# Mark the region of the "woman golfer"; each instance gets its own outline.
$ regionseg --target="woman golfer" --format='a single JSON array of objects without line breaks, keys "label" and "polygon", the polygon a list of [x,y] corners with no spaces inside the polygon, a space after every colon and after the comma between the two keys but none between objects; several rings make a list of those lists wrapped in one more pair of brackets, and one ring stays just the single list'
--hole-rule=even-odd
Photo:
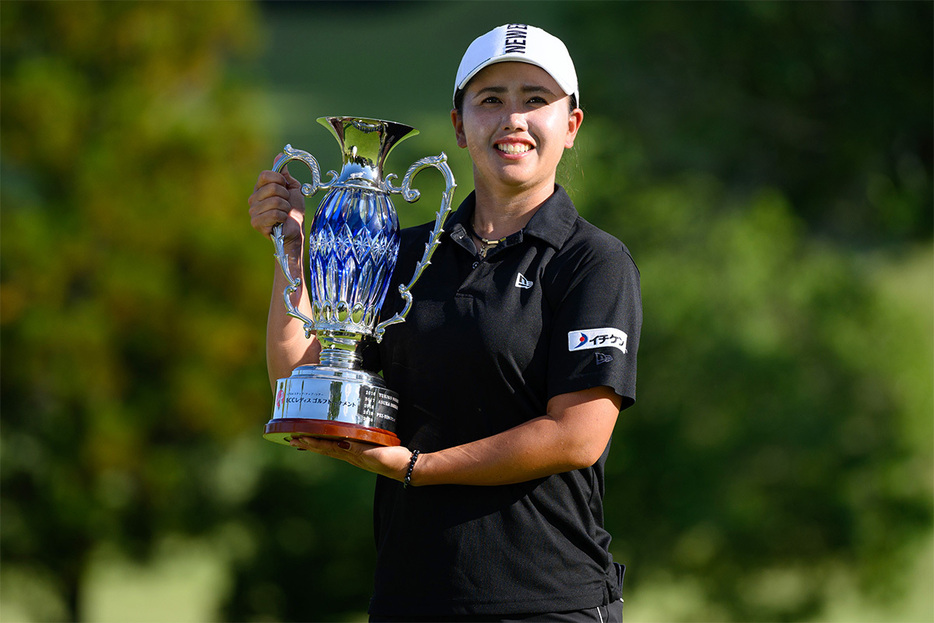
[{"label": "woman golfer", "polygon": [[[368,345],[362,353],[366,369],[382,372],[389,387],[401,395],[397,430],[402,447],[376,447],[355,441],[296,438],[294,447],[331,456],[377,474],[374,508],[377,562],[370,612],[372,621],[621,621],[622,567],[609,555],[610,536],[603,527],[604,467],[617,415],[635,400],[636,358],[642,318],[638,271],[624,244],[580,218],[565,190],[556,184],[556,170],[564,152],[573,145],[583,120],[575,68],[563,42],[539,28],[509,23],[473,40],[457,69],[451,118],[458,146],[467,149],[472,160],[475,190],[446,222],[441,243],[413,291],[415,303],[404,323],[389,327],[381,343]],[[293,259],[302,257],[304,205],[299,184],[288,173],[263,172],[250,199],[251,225],[267,237],[275,223],[284,223],[286,250]],[[287,317],[278,295],[274,295],[268,319],[267,358],[272,385],[299,365],[318,362],[319,344],[305,338],[301,322]],[[397,273],[389,290],[409,281],[432,224],[403,230]],[[274,294],[285,290],[284,278],[277,272]],[[395,313],[393,300],[383,307],[384,318]],[[300,289],[301,307],[308,311],[307,295]]]}]

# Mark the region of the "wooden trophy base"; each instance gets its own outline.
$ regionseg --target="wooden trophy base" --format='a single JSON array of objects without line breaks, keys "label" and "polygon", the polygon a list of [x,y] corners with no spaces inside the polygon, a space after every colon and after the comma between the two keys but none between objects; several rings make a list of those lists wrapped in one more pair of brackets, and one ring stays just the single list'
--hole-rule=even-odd
[{"label": "wooden trophy base", "polygon": [[401,445],[399,438],[393,433],[384,429],[373,428],[342,422],[323,420],[292,418],[283,418],[269,421],[265,427],[264,437],[268,440],[285,445],[289,445],[291,438],[299,436],[309,436],[330,439],[346,439],[368,443],[381,446],[397,446]]}]

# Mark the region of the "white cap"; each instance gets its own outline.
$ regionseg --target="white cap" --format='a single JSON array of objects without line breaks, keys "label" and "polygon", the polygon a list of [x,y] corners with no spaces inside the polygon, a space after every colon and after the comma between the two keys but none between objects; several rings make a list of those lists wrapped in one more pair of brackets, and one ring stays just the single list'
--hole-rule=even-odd
[{"label": "white cap", "polygon": [[566,94],[573,95],[580,105],[577,76],[572,60],[564,43],[559,39],[539,28],[522,24],[507,24],[496,28],[474,40],[467,49],[457,70],[454,94],[465,87],[470,80],[480,71],[491,64],[509,61],[526,62],[537,66],[549,73]]}]

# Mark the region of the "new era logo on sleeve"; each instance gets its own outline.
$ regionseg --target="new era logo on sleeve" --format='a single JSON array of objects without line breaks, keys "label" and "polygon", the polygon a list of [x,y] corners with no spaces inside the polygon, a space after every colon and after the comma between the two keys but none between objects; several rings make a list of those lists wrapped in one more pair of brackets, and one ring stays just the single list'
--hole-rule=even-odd
[{"label": "new era logo on sleeve", "polygon": [[609,347],[616,348],[625,354],[627,351],[627,345],[628,337],[626,333],[618,329],[612,327],[583,330],[577,330],[568,332],[568,350],[570,351],[591,349]]}]

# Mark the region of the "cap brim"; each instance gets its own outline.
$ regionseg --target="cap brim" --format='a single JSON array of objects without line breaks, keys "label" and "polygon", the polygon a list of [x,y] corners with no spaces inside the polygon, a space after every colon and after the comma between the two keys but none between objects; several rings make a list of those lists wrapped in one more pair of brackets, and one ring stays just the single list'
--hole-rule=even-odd
[{"label": "cap brim", "polygon": [[579,101],[579,97],[572,85],[563,84],[541,64],[533,61],[523,54],[508,54],[488,59],[465,75],[456,86],[454,93],[455,98],[458,91],[464,90],[471,80],[482,70],[491,65],[506,62],[520,62],[536,66],[542,69],[551,76],[566,95],[574,95],[575,99]]}]

